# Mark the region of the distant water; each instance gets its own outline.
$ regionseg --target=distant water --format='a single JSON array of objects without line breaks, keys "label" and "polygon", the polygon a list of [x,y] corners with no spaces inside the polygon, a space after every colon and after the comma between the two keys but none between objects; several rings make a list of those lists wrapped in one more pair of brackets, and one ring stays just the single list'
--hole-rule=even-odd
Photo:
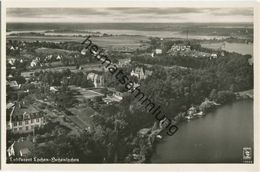
[{"label": "distant water", "polygon": [[[137,35],[151,37],[156,37],[165,38],[169,37],[174,38],[186,38],[187,36],[188,35],[181,33],[183,32],[175,31],[153,31],[133,30],[129,30],[117,29],[119,30],[111,29],[89,29],[84,31],[86,31],[86,32],[82,31],[82,32],[75,32],[63,33],[59,32],[47,33],[43,33],[47,31],[48,30],[37,30],[17,31],[13,31],[7,32],[7,35],[21,33],[30,33],[28,32],[42,33],[46,35],[56,36],[58,35],[67,36],[82,35],[86,35],[86,34],[87,31],[104,33],[108,34],[117,35]],[[205,40],[214,39],[223,39],[228,37],[223,36],[195,35],[190,34],[189,37],[191,39],[207,39]]]},{"label": "distant water", "polygon": [[[253,27],[252,23],[7,23],[7,32],[10,33],[16,31],[31,31],[54,30],[63,31],[69,32],[74,35],[73,31],[77,31],[75,34],[79,34],[80,31],[92,31],[96,32],[99,31],[103,33],[120,35],[118,34],[137,35],[158,37],[167,37],[186,38],[186,31],[189,31],[189,38],[194,39],[218,39],[225,38],[228,34],[235,31],[244,31],[246,27],[250,36],[253,32]],[[215,32],[216,30],[221,36],[212,36],[211,34]],[[243,36],[248,36],[247,34]]]},{"label": "distant water", "polygon": [[253,148],[253,101],[248,100],[246,101],[242,101],[227,105],[221,107],[215,111],[208,114],[204,117],[181,123],[178,131],[172,136],[165,137],[156,147],[156,151],[153,155],[152,159],[152,163],[204,163],[242,163],[242,153],[243,147],[249,147]]},{"label": "distant water", "polygon": [[201,44],[202,46],[203,47],[215,49],[220,49],[218,48],[222,47],[222,49],[226,51],[233,52],[235,52],[243,55],[248,54],[253,55],[253,44],[239,43],[231,43],[225,42],[225,46],[222,46],[224,44],[222,43],[211,43]]}]

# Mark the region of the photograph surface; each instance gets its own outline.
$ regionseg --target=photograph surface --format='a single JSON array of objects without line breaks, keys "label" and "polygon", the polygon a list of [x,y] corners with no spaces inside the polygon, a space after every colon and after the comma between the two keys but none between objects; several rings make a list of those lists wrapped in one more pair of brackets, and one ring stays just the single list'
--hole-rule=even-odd
[{"label": "photograph surface", "polygon": [[254,9],[250,7],[193,7],[83,7],[79,8],[65,7],[7,7],[6,12],[6,38],[5,81],[1,83],[6,86],[6,111],[5,118],[6,146],[5,150],[7,164],[18,164],[27,163],[32,164],[49,163],[58,164],[62,163],[71,164],[78,163],[82,164],[139,163],[165,164],[186,163],[254,163],[254,112],[253,108],[254,98],[254,56]]}]

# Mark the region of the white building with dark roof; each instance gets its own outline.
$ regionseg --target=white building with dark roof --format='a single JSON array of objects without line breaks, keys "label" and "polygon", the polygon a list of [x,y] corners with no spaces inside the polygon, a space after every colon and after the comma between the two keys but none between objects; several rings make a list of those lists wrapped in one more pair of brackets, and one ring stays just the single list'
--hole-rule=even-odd
[{"label": "white building with dark roof", "polygon": [[10,118],[9,122],[8,127],[13,133],[20,133],[20,134],[24,133],[28,133],[33,132],[34,128],[40,127],[46,124],[45,113],[42,111],[37,110],[34,106],[30,105],[27,107],[15,106],[11,113],[10,114]]}]

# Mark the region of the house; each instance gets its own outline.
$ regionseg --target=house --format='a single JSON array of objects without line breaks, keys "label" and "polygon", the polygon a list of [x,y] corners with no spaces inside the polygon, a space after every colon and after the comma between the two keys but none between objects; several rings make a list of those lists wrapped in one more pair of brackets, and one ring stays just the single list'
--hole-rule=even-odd
[{"label": "house", "polygon": [[210,54],[212,55],[209,57],[214,59],[218,57],[217,54],[213,53],[214,54]]},{"label": "house", "polygon": [[94,85],[95,88],[99,88],[104,86],[104,77],[101,75],[91,72],[91,74],[90,72],[87,76],[87,79],[92,81]]},{"label": "house", "polygon": [[33,105],[29,105],[28,107],[22,107],[21,103],[17,106],[15,106],[13,111],[10,115],[9,128],[13,133],[18,134],[28,133],[33,132],[34,128],[39,127],[40,127],[46,124],[46,121],[44,115],[45,113],[42,111],[37,110]]},{"label": "house", "polygon": [[10,109],[10,108],[14,107],[15,104],[11,102],[10,102],[6,104],[6,109]]},{"label": "house", "polygon": [[191,116],[197,112],[197,111],[196,107],[192,106],[192,107],[188,109],[187,113],[190,117]]},{"label": "house", "polygon": [[144,71],[142,67],[139,67],[135,68],[135,70],[132,70],[130,74],[131,76],[135,76],[139,79],[145,79],[145,76]]},{"label": "house", "polygon": [[106,95],[108,96],[102,99],[106,104],[109,104],[113,102],[119,102],[123,100],[123,97],[127,94],[125,93],[124,93],[117,91],[113,88],[111,88],[108,90],[112,92],[112,95]]},{"label": "house", "polygon": [[138,79],[143,80],[141,79],[145,79],[149,76],[152,75],[152,71],[146,70],[145,71],[142,67],[138,67],[136,68],[134,69],[136,70],[132,70],[130,74],[132,76],[136,76]]},{"label": "house", "polygon": [[155,54],[162,54],[162,49],[155,49]]},{"label": "house", "polygon": [[9,64],[14,65],[16,60],[15,58],[9,58],[8,61]]},{"label": "house", "polygon": [[86,52],[89,50],[84,48],[81,52],[82,55],[86,55]]},{"label": "house", "polygon": [[56,89],[56,87],[52,86],[51,86],[50,87],[50,91],[54,93],[58,92],[60,90]]},{"label": "house", "polygon": [[113,102],[119,102],[123,99],[119,97],[118,99],[117,95],[115,98],[115,96],[111,96],[107,95],[107,97],[101,99],[107,104],[109,104]]},{"label": "house", "polygon": [[15,90],[16,90],[20,89],[21,85],[22,84],[18,84],[17,81],[10,81],[6,83],[8,84],[7,85],[11,86],[9,87],[11,88]]},{"label": "house", "polygon": [[56,60],[61,60],[61,56],[59,54],[56,58]]},{"label": "house", "polygon": [[122,100],[124,95],[124,94],[118,91],[115,91],[113,94],[114,97],[120,100]]},{"label": "house", "polygon": [[33,67],[37,66],[38,61],[36,60],[32,60],[30,64],[31,67]]},{"label": "house", "polygon": [[34,146],[32,142],[31,141],[27,139],[28,140],[23,140],[21,139],[17,141],[13,141],[15,142],[7,149],[8,157],[26,157],[30,156]]},{"label": "house", "polygon": [[151,129],[149,128],[144,128],[140,130],[139,130],[137,134],[139,137],[143,138],[149,136],[151,133]]},{"label": "house", "polygon": [[9,74],[7,78],[9,79],[13,78],[13,75],[11,74]]}]

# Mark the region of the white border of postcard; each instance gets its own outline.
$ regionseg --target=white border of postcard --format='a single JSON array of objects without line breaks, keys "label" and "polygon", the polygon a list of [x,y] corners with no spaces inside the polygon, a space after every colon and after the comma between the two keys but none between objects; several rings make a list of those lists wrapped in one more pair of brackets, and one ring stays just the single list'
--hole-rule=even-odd
[{"label": "white border of postcard", "polygon": [[[27,170],[31,169],[40,170],[44,169],[53,170],[78,170],[82,169],[87,170],[100,170],[104,171],[111,170],[139,170],[154,170],[159,171],[163,170],[167,171],[208,170],[227,171],[225,170],[254,171],[259,170],[259,161],[260,163],[259,154],[259,114],[260,110],[259,101],[260,93],[259,88],[260,82],[260,76],[257,70],[260,70],[260,63],[259,59],[260,52],[258,48],[260,48],[259,39],[260,39],[259,35],[260,7],[260,3],[252,1],[245,2],[245,1],[203,1],[192,1],[186,2],[179,0],[172,1],[154,0],[123,0],[119,1],[115,0],[92,0],[88,1],[78,0],[36,0],[10,0],[2,2],[1,19],[1,30],[2,36],[1,43],[2,47],[1,54],[1,105],[1,124],[2,133],[1,136],[1,164],[3,169]],[[6,49],[6,9],[11,7],[31,7],[38,8],[47,7],[51,8],[66,7],[74,8],[79,7],[134,7],[190,7],[194,8],[211,7],[254,7],[254,83],[254,157],[254,164],[201,164],[203,163],[195,164],[150,164],[6,164],[6,125],[5,121],[6,113]]]}]

